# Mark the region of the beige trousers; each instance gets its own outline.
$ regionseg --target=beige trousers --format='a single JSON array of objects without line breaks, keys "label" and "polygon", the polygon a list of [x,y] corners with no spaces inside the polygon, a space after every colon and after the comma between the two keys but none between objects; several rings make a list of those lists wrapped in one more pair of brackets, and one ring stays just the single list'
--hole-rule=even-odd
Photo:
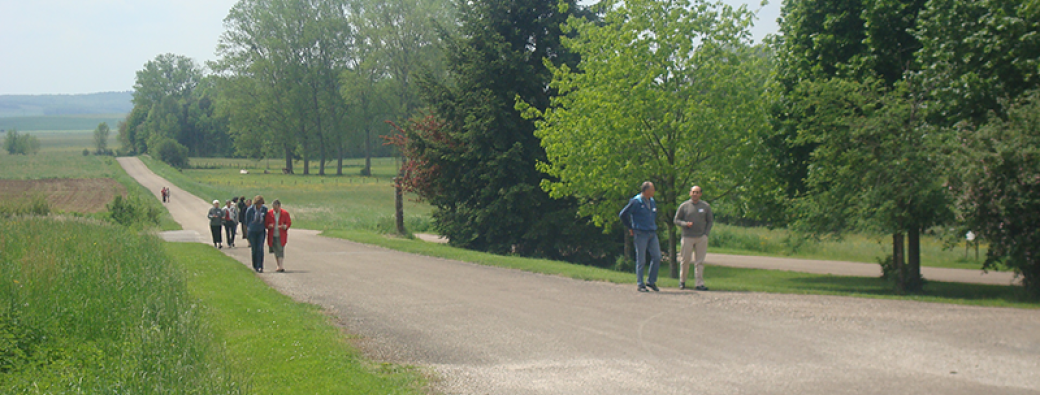
[{"label": "beige trousers", "polygon": [[696,260],[694,261],[695,277],[695,286],[704,286],[703,273],[703,266],[706,256],[708,241],[707,235],[699,237],[682,237],[681,241],[680,272],[680,281],[684,283],[688,277],[689,267],[694,254],[696,254]]}]

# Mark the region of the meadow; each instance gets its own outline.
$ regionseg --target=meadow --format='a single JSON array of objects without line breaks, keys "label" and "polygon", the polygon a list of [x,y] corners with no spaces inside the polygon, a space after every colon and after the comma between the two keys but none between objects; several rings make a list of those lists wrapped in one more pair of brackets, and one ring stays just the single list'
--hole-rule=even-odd
[{"label": "meadow", "polygon": [[[271,288],[236,261],[203,244],[164,243],[146,226],[122,226],[109,223],[104,215],[91,216],[78,213],[59,213],[46,216],[0,216],[0,331],[0,394],[92,394],[96,393],[179,394],[298,393],[423,394],[425,379],[415,368],[369,362],[349,343],[348,339],[319,307],[295,302]],[[33,180],[49,178],[115,178],[140,202],[162,208],[158,200],[125,174],[114,158],[52,152],[26,156],[0,156],[0,177]],[[160,229],[180,229],[163,209],[166,220]]]},{"label": "meadow", "polygon": [[[394,200],[392,179],[396,172],[396,165],[393,158],[374,158],[372,165],[372,176],[360,176],[363,159],[345,159],[344,176],[290,175],[280,174],[285,162],[257,161],[243,159],[190,158],[192,169],[177,170],[145,155],[142,160],[155,172],[185,190],[206,200],[218,199],[223,201],[235,196],[251,197],[262,194],[269,203],[278,198],[293,215],[294,226],[319,230],[342,229],[361,229],[385,233],[393,231]],[[425,232],[431,229],[430,205],[414,201],[414,196],[406,196],[404,208],[407,228],[413,232]],[[240,170],[246,170],[249,174],[241,174]],[[296,170],[302,171],[301,165]]]}]

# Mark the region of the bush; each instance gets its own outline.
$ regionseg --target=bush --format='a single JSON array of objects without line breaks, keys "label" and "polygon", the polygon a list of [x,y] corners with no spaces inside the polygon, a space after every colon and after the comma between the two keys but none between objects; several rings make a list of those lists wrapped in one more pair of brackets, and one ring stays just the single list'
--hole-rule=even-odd
[{"label": "bush", "polygon": [[85,149],[82,151],[82,155],[84,156],[88,156],[90,155],[90,151],[89,149]]},{"label": "bush", "polygon": [[114,222],[124,226],[133,227],[142,227],[148,225],[158,225],[160,213],[158,209],[146,204],[139,199],[131,197],[126,199],[118,195],[107,206],[109,218]]},{"label": "bush", "polygon": [[34,154],[38,153],[40,149],[40,142],[36,137],[28,134],[20,134],[14,129],[7,132],[3,147],[10,155],[18,154],[27,155],[31,153]]},{"label": "bush", "polygon": [[0,218],[25,215],[46,216],[51,212],[49,204],[44,195],[36,193],[24,198],[0,202]]},{"label": "bush", "polygon": [[172,139],[166,138],[162,138],[150,146],[149,151],[156,155],[156,158],[178,169],[183,169],[188,167],[188,148]]}]

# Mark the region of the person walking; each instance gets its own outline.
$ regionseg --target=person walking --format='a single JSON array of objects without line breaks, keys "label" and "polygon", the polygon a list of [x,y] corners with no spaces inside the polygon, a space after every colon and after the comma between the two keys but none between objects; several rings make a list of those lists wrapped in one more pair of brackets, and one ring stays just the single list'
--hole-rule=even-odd
[{"label": "person walking", "polygon": [[215,247],[222,248],[221,230],[222,218],[222,212],[219,200],[215,200],[212,202],[213,206],[208,213],[208,217],[210,220],[210,225],[213,243]]},{"label": "person walking", "polygon": [[246,215],[248,234],[248,239],[250,243],[252,261],[253,269],[258,273],[263,273],[263,268],[264,255],[263,250],[264,240],[266,236],[265,227],[265,222],[268,209],[264,204],[264,200],[262,196],[258,195],[252,200],[252,205],[247,210]]},{"label": "person walking", "polygon": [[273,201],[271,209],[267,212],[265,223],[267,231],[267,240],[270,252],[275,255],[277,267],[276,272],[284,272],[283,264],[284,256],[284,247],[287,241],[288,231],[292,223],[289,213],[282,208],[280,200],[277,199]]},{"label": "person walking", "polygon": [[[636,250],[637,291],[642,292],[648,292],[647,287],[655,291],[660,291],[656,284],[661,258],[660,244],[657,234],[656,216],[657,210],[654,198],[655,190],[653,183],[646,181],[641,186],[641,192],[632,198],[619,214],[621,222],[633,237]],[[649,272],[644,286],[643,273],[647,266],[647,252],[650,256]]]},{"label": "person walking", "polygon": [[238,225],[238,209],[232,200],[228,200],[225,206],[222,210],[223,220],[223,224],[228,245],[231,247],[235,246],[234,242]]},{"label": "person walking", "polygon": [[246,199],[245,196],[240,196],[237,203],[239,217],[237,222],[241,224],[241,235],[244,240],[247,240],[248,245],[247,233],[247,229],[246,212],[250,205],[251,205],[251,201]]},{"label": "person walking", "polygon": [[713,223],[713,216],[710,205],[706,202],[701,200],[702,189],[698,186],[693,186],[690,191],[690,199],[679,205],[674,218],[674,223],[681,228],[682,232],[681,244],[680,289],[686,289],[685,283],[687,279],[691,259],[695,253],[694,267],[695,290],[702,291],[708,291],[703,278],[703,264],[706,257],[709,236]]}]

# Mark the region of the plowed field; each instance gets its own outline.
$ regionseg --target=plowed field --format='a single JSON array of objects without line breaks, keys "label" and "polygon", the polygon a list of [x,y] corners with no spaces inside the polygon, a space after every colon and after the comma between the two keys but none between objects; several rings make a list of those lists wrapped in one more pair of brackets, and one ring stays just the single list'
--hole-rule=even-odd
[{"label": "plowed field", "polygon": [[100,178],[96,179],[53,179],[31,180],[0,180],[0,201],[5,201],[9,199],[17,199],[37,193],[45,196],[52,210],[57,211],[87,213],[93,213],[105,210],[105,205],[110,202],[117,195],[127,196],[126,188],[115,180],[107,178]]}]

